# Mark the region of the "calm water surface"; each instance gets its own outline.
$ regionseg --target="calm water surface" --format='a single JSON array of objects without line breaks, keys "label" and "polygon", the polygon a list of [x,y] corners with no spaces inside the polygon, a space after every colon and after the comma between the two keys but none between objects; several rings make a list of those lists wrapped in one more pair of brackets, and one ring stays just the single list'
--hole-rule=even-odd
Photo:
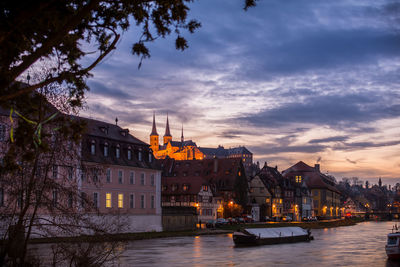
[{"label": "calm water surface", "polygon": [[386,237],[395,222],[365,222],[354,226],[324,229],[316,229],[311,231],[315,239],[311,242],[254,247],[236,248],[232,240],[232,235],[223,235],[167,238],[127,242],[122,249],[122,254],[109,266],[196,266],[400,266],[395,262],[388,261],[385,252]]}]

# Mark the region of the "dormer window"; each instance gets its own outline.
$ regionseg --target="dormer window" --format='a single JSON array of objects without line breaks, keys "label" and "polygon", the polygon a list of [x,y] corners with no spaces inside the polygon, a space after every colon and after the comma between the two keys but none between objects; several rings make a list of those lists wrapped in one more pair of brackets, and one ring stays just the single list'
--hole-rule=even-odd
[{"label": "dormer window", "polygon": [[127,156],[128,160],[131,160],[132,156],[132,152],[130,147],[129,147],[127,152]]},{"label": "dormer window", "polygon": [[142,151],[139,151],[138,154],[138,160],[141,161],[142,161]]},{"label": "dormer window", "polygon": [[120,147],[121,146],[117,145],[116,150],[116,155],[115,153],[116,157],[116,158],[120,158]]},{"label": "dormer window", "polygon": [[94,139],[91,143],[90,149],[91,153],[91,155],[95,155],[96,151],[95,143]]},{"label": "dormer window", "polygon": [[152,154],[150,150],[149,153],[149,160],[148,160],[151,164],[152,160]]},{"label": "dormer window", "polygon": [[104,146],[103,153],[106,158],[108,155],[108,143],[105,143]]}]

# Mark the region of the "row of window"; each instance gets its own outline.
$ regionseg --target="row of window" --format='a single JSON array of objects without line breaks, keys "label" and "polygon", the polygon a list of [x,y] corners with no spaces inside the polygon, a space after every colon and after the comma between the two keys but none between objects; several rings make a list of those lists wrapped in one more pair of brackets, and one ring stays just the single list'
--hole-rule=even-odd
[{"label": "row of window", "polygon": [[[106,193],[105,196],[105,207],[107,208],[111,208],[114,206],[113,203],[112,193]],[[124,208],[124,202],[125,198],[123,193],[117,193],[117,202],[115,206],[119,208]],[[129,208],[136,208],[135,199],[135,194],[129,194]],[[100,208],[99,203],[99,193],[95,192],[93,194],[93,201],[94,205],[96,208]],[[140,195],[140,200],[139,207],[142,209],[146,208],[146,199],[144,194]],[[151,194],[150,199],[150,208],[153,209],[155,208],[155,196]]]},{"label": "row of window", "polygon": [[[93,182],[99,182],[99,170],[95,168],[91,169],[92,178]],[[59,176],[59,170],[58,172],[59,166],[57,165],[53,165],[52,170],[52,175],[53,179],[57,179]],[[112,172],[110,168],[107,168],[105,176],[107,184],[112,182]],[[74,168],[71,166],[67,166],[67,176],[69,180],[72,180],[74,175]],[[136,179],[134,171],[129,171],[129,184],[136,184]],[[122,170],[118,170],[118,183],[123,185],[124,181],[124,173]],[[147,185],[146,180],[145,173],[142,172],[140,175],[140,185]],[[86,181],[88,179],[87,174],[87,170],[83,169],[80,172],[82,181]],[[150,178],[150,185],[155,187],[155,175],[151,173]],[[42,171],[38,167],[37,174],[39,177]]]},{"label": "row of window", "polygon": [[[108,157],[109,155],[109,147],[108,143],[106,143],[102,146],[103,150],[103,153],[102,153],[104,157]],[[92,139],[90,146],[90,151],[91,155],[95,155],[96,153],[96,142],[93,140]],[[115,152],[114,156],[118,159],[121,157],[121,150],[120,145],[116,145],[114,153]],[[132,160],[132,149],[129,145],[126,151],[126,157],[128,160]],[[139,150],[138,153],[137,157],[139,161],[142,161],[143,159],[143,154],[141,150]],[[148,161],[151,162],[152,162],[153,158],[152,153],[148,153]]]}]

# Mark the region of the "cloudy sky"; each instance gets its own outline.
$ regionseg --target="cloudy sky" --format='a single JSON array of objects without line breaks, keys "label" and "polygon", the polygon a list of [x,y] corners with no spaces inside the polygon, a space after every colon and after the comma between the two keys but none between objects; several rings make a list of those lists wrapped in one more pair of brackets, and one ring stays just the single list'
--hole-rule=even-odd
[{"label": "cloudy sky", "polygon": [[241,145],[253,152],[255,160],[285,169],[300,160],[312,165],[319,162],[323,172],[328,172],[338,178],[356,176],[375,182],[377,177],[382,177],[385,184],[400,180],[400,16],[400,2],[391,0],[337,0],[333,1],[313,0],[260,0],[257,7],[243,12],[243,0],[199,0],[191,4],[190,17],[201,21],[202,27],[194,34],[184,34],[189,42],[189,49],[182,52],[174,50],[174,36],[158,40],[149,46],[152,57],[144,61],[141,70],[137,68],[140,59],[130,54],[131,47],[140,34],[135,27],[124,34],[117,50],[95,69],[89,83],[91,90],[87,98],[87,108],[81,115],[111,122],[118,116],[119,123],[140,139],[149,142],[153,110],[156,115],[157,129],[161,138],[164,133],[166,117],[168,111],[173,139],[179,139],[183,123],[185,139],[191,139],[203,147],[231,147]]}]

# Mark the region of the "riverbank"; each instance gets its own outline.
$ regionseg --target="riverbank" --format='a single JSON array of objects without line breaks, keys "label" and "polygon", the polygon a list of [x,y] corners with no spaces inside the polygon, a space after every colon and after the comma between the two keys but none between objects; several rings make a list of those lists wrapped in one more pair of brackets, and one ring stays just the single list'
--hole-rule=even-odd
[{"label": "riverbank", "polygon": [[30,243],[47,243],[70,242],[100,242],[121,241],[138,240],[160,238],[172,237],[189,236],[210,235],[226,234],[231,233],[241,228],[266,228],[279,227],[296,226],[308,229],[316,229],[329,228],[354,225],[364,220],[355,218],[356,219],[341,219],[321,221],[311,222],[275,222],[234,225],[230,225],[214,229],[202,229],[183,231],[173,231],[153,232],[133,233],[129,233],[105,235],[86,236],[68,237],[42,238],[37,238],[30,240]]}]

